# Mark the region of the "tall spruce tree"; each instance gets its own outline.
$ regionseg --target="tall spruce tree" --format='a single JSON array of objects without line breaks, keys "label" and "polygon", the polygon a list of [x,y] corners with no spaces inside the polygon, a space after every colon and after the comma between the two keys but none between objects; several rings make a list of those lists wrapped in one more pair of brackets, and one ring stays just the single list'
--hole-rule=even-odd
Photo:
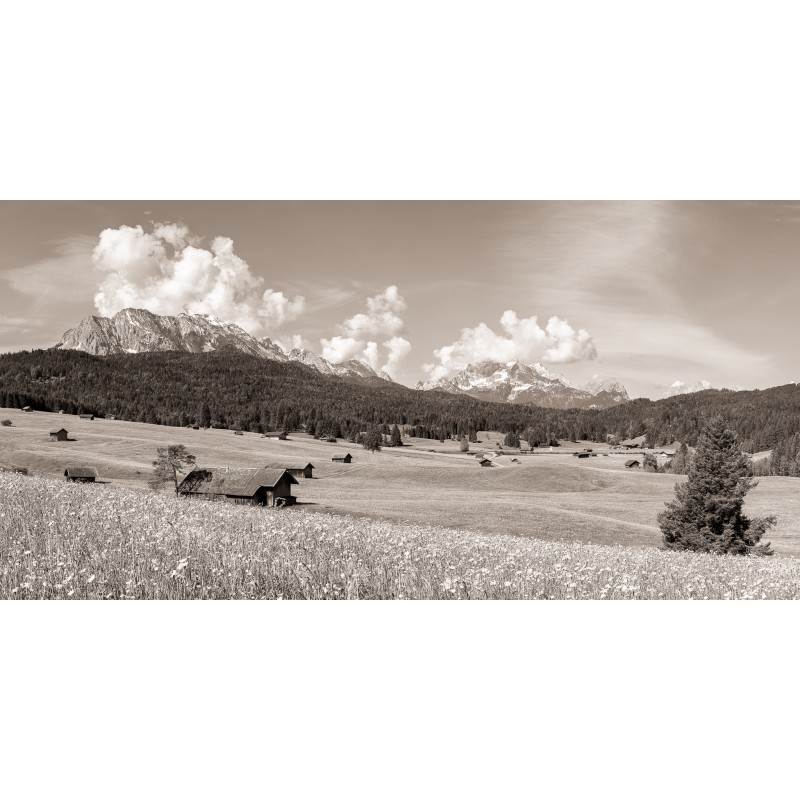
[{"label": "tall spruce tree", "polygon": [[726,428],[723,419],[718,416],[711,420],[701,432],[697,448],[688,470],[688,480],[675,486],[676,497],[658,516],[665,548],[671,550],[690,550],[717,553],[772,555],[770,544],[760,544],[761,536],[777,522],[774,516],[750,519],[742,513],[745,494],[756,485],[750,476],[750,461],[741,451],[735,434]]},{"label": "tall spruce tree", "polygon": [[392,427],[390,444],[393,446],[402,446],[402,439],[401,434],[399,428],[397,424]]}]

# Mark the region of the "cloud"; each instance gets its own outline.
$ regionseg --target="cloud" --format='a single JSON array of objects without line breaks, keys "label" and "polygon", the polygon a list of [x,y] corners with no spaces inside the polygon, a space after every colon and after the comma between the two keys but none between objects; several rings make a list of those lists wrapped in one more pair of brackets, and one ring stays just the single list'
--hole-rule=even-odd
[{"label": "cloud", "polygon": [[567,321],[555,316],[551,317],[543,329],[539,324],[536,316],[520,319],[513,310],[506,310],[499,321],[505,335],[497,333],[482,321],[476,327],[462,329],[460,338],[452,344],[435,350],[434,355],[439,359],[439,363],[422,365],[432,380],[437,380],[452,374],[472,363],[487,361],[505,362],[515,360],[527,363],[538,361],[560,364],[596,358],[597,352],[591,335],[584,329],[575,330]]},{"label": "cloud", "polygon": [[703,379],[698,381],[687,383],[681,380],[677,380],[671,384],[665,396],[666,397],[691,393],[705,390],[713,388],[711,382]]},{"label": "cloud", "polygon": [[376,371],[381,370],[388,372],[394,371],[411,350],[411,343],[401,335],[406,327],[402,316],[407,306],[396,285],[390,285],[382,292],[366,299],[366,310],[346,319],[338,326],[339,334],[328,339],[321,338],[322,356],[332,363],[339,363],[357,358],[367,363]]},{"label": "cloud", "polygon": [[234,243],[230,238],[219,236],[213,239],[209,250],[199,246],[201,240],[192,234],[184,224],[155,222],[152,233],[145,232],[140,225],[106,229],[101,234],[92,256],[95,270],[105,276],[95,295],[95,306],[102,315],[110,316],[126,307],[144,308],[156,314],[171,315],[183,312],[212,314],[227,322],[236,323],[253,335],[263,335],[300,315],[304,308],[304,298],[300,296],[290,299],[281,292],[265,287],[263,279],[253,274],[248,264],[234,252]]}]

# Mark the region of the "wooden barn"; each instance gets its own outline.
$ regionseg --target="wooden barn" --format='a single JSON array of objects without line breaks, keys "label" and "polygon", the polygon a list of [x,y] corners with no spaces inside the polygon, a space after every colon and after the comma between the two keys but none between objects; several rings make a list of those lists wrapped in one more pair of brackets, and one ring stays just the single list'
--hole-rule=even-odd
[{"label": "wooden barn", "polygon": [[286,469],[254,468],[196,468],[185,477],[178,487],[179,493],[183,496],[198,499],[229,502],[246,505],[281,506],[294,504],[296,499],[291,493],[291,486],[299,483]]},{"label": "wooden barn", "polygon": [[639,468],[641,463],[637,460],[633,459],[630,459],[625,462],[624,466],[627,468]]},{"label": "wooden barn", "polygon": [[490,467],[494,466],[493,462],[489,459],[487,458],[483,458],[478,462],[480,467]]},{"label": "wooden barn", "polygon": [[81,482],[86,483],[91,482],[95,482],[98,476],[95,468],[91,467],[67,467],[64,471],[64,476],[68,482]]},{"label": "wooden barn", "polygon": [[32,408],[29,406],[24,406],[22,409],[23,412],[32,412]]},{"label": "wooden barn", "polygon": [[54,431],[49,431],[50,441],[68,441],[68,434],[67,429],[61,428]]},{"label": "wooden barn", "polygon": [[235,435],[244,436],[243,431],[239,430],[235,430],[234,433]]},{"label": "wooden barn", "polygon": [[283,441],[287,440],[288,434],[285,432],[271,432],[263,434],[261,438],[274,439]]},{"label": "wooden barn", "polygon": [[310,463],[304,464],[297,462],[299,463],[269,463],[265,465],[265,468],[272,469],[284,469],[296,478],[300,478],[309,479],[313,478],[313,473],[314,465]]},{"label": "wooden barn", "polygon": [[94,420],[94,415],[92,414],[80,414],[80,419],[84,420],[88,420],[90,421]]},{"label": "wooden barn", "polygon": [[332,457],[332,461],[342,463],[352,463],[352,455],[348,453],[344,455],[337,455]]}]

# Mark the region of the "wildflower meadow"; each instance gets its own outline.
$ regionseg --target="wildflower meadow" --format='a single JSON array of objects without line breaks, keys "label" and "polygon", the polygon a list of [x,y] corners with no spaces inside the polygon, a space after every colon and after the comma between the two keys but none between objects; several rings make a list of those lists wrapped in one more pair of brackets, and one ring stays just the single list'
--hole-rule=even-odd
[{"label": "wildflower meadow", "polygon": [[668,599],[792,599],[800,596],[800,561],[790,558],[751,558],[536,540],[500,534],[489,535],[294,509],[265,509],[196,501],[102,485],[77,485],[46,478],[1,474],[0,479],[0,597],[7,599]]}]

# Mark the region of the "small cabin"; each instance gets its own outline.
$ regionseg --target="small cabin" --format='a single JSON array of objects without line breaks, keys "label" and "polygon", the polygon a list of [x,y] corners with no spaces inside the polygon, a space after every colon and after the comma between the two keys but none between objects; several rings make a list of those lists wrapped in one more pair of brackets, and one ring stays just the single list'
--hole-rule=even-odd
[{"label": "small cabin", "polygon": [[98,476],[95,468],[91,467],[67,467],[64,471],[64,476],[68,482],[77,482],[86,483],[95,482]]},{"label": "small cabin", "polygon": [[273,432],[269,433],[262,434],[262,438],[275,439],[283,441],[287,440],[288,436],[287,432]]},{"label": "small cabin", "polygon": [[32,412],[32,408],[29,406],[24,406],[22,409],[23,412]]},{"label": "small cabin", "polygon": [[80,419],[84,420],[88,420],[90,421],[94,420],[94,415],[92,414],[80,414]]},{"label": "small cabin", "polygon": [[50,440],[53,441],[68,441],[68,433],[66,429],[60,428],[59,430],[51,431],[49,432]]},{"label": "small cabin", "polygon": [[522,463],[516,458],[512,458],[511,461],[511,463],[515,463],[517,464]]},{"label": "small cabin", "polygon": [[493,462],[489,459],[487,458],[483,458],[478,462],[480,467],[490,467],[494,466]]},{"label": "small cabin", "polygon": [[178,489],[179,494],[184,497],[214,501],[223,501],[243,505],[283,506],[295,504],[296,499],[291,493],[291,486],[299,483],[286,469],[254,468],[241,469],[213,468],[195,468],[180,483]]},{"label": "small cabin", "polygon": [[625,462],[624,466],[627,468],[639,468],[641,463],[637,460],[633,459],[630,459]]},{"label": "small cabin", "polygon": [[116,420],[116,416],[114,415],[109,415],[105,418],[108,420]]},{"label": "small cabin", "polygon": [[314,465],[310,463],[305,464],[299,463],[270,463],[265,465],[265,468],[272,469],[284,469],[296,478],[300,478],[309,479],[313,478],[313,473]]},{"label": "small cabin", "polygon": [[587,452],[579,452],[574,454],[579,458],[586,458],[590,457],[591,454]]},{"label": "small cabin", "polygon": [[352,455],[348,453],[344,455],[337,455],[332,457],[332,461],[342,463],[349,463],[348,464],[352,462]]},{"label": "small cabin", "polygon": [[243,431],[239,430],[235,430],[234,433],[234,435],[243,436]]}]

